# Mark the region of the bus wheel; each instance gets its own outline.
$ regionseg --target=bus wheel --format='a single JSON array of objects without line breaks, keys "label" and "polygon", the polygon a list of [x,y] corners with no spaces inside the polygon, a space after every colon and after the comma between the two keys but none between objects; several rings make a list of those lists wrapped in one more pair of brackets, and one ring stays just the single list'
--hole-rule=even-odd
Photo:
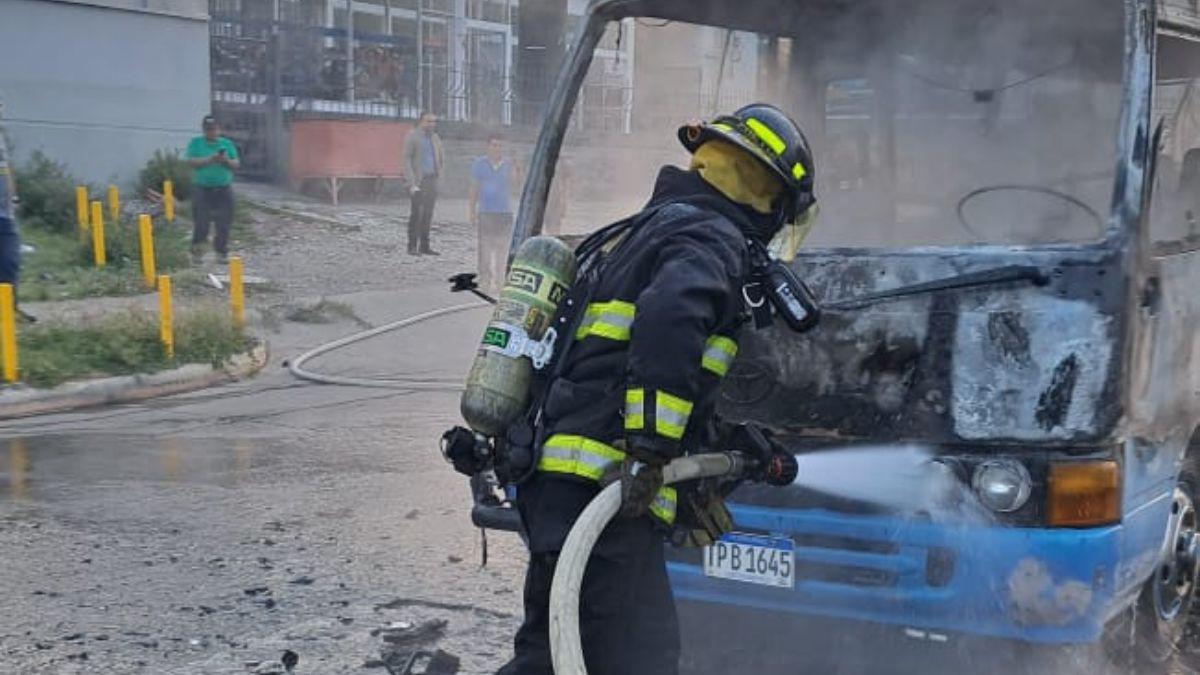
[{"label": "bus wheel", "polygon": [[1135,666],[1139,673],[1163,672],[1174,659],[1192,616],[1192,608],[1198,580],[1198,561],[1200,557],[1200,537],[1198,533],[1197,496],[1196,487],[1200,485],[1197,456],[1193,455],[1186,459],[1173,496],[1166,537],[1158,564],[1153,575],[1143,587],[1134,610],[1110,635],[1118,643],[1124,642],[1127,648],[1117,650],[1121,662]]}]

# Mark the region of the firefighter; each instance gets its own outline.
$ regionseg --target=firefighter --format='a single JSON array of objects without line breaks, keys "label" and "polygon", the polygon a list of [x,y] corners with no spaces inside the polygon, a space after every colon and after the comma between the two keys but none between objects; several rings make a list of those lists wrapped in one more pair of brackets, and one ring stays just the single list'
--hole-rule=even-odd
[{"label": "firefighter", "polygon": [[605,243],[591,274],[581,274],[554,323],[568,328],[572,342],[560,349],[545,381],[534,384],[536,471],[518,487],[517,504],[524,523],[530,554],[524,592],[525,619],[515,638],[515,656],[498,675],[553,675],[548,632],[550,590],[557,556],[575,519],[609,479],[621,481],[622,513],[598,540],[582,587],[580,628],[590,675],[668,675],[678,671],[679,641],[677,618],[665,568],[664,535],[676,528],[693,544],[707,543],[733,525],[716,493],[682,493],[662,486],[662,467],[672,459],[702,446],[710,447],[716,390],[737,352],[736,336],[747,319],[742,290],[750,280],[752,246],[765,247],[785,225],[801,222],[813,203],[814,167],[808,144],[797,124],[773,105],[754,104],[708,123],[695,123],[679,129],[679,139],[693,155],[689,170],[668,166],[660,170],[651,200],[619,236]]}]

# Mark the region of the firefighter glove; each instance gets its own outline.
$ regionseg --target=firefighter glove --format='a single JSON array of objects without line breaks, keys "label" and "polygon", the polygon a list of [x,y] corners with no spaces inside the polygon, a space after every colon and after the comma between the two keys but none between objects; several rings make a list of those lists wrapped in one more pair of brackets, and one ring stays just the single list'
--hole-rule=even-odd
[{"label": "firefighter glove", "polygon": [[622,461],[620,480],[622,501],[620,515],[627,518],[636,518],[645,515],[656,498],[659,491],[663,486],[663,478],[662,465],[643,462],[631,457],[627,457]]},{"label": "firefighter glove", "polygon": [[712,481],[702,481],[698,484],[681,491],[678,520],[671,539],[676,546],[691,547],[701,547],[710,545],[725,534],[733,530],[734,523],[718,484]]}]

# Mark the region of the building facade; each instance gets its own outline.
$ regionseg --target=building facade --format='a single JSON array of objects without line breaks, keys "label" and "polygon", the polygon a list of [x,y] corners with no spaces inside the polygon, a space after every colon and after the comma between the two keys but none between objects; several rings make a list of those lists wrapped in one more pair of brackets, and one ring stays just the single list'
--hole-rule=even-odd
[{"label": "building facade", "polygon": [[0,100],[4,105],[4,125],[18,162],[39,150],[56,161],[63,162],[75,176],[85,181],[129,183],[157,149],[182,147],[198,130],[201,118],[209,109],[210,96],[207,1],[203,0],[5,0],[0,3]]}]

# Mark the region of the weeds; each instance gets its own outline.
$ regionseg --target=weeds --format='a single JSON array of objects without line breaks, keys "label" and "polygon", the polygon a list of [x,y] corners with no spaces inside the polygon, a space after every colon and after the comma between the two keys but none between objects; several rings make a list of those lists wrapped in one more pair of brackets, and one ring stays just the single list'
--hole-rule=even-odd
[{"label": "weeds", "polygon": [[150,312],[133,310],[108,316],[96,322],[81,326],[62,323],[39,324],[22,328],[18,336],[22,381],[37,387],[53,386],[68,380],[91,377],[148,373],[187,363],[205,363],[219,368],[233,356],[249,350],[254,342],[234,325],[228,313],[210,308],[180,313],[175,322],[176,353],[174,359],[168,359],[159,340],[159,328],[156,317]]},{"label": "weeds", "polygon": [[172,181],[174,194],[177,199],[186,200],[190,198],[192,170],[185,159],[180,156],[179,150],[164,150],[155,150],[153,156],[139,173],[138,183],[139,193],[145,195],[152,191],[161,193],[164,181],[168,180]]},{"label": "weeds", "polygon": [[35,151],[28,162],[16,168],[16,179],[21,200],[17,216],[28,229],[42,229],[66,235],[74,233],[77,227],[75,195],[76,180],[66,172],[64,165],[55,162],[39,151]]},{"label": "weeds", "polygon": [[[76,222],[75,187],[77,182],[60,164],[37,152],[16,172],[22,201],[19,214],[23,241],[35,249],[22,256],[21,283],[18,288],[19,300],[30,302],[137,294],[148,291],[141,277],[140,246],[137,215],[131,214],[105,224],[106,267],[95,268],[91,236],[81,236]],[[171,274],[181,289],[203,282],[203,273],[191,274],[190,235],[192,225],[187,204],[181,202],[177,208],[180,215],[174,223],[168,224],[160,218],[154,219],[154,242],[157,273]],[[160,189],[162,180],[174,180],[176,197],[183,199],[190,194],[190,167],[174,152],[158,151],[140,174],[140,188]],[[258,241],[248,203],[237,200],[230,234],[235,246],[252,244]],[[267,292],[271,289],[257,288],[255,292]],[[89,188],[89,194],[95,195],[97,190]]]},{"label": "weeds", "polygon": [[232,223],[230,230],[230,236],[232,243],[244,246],[256,244],[260,242],[257,232],[252,227],[254,221],[251,213],[252,207],[248,201],[236,198]]},{"label": "weeds", "polygon": [[[142,279],[140,265],[140,244],[137,238],[135,223],[127,222],[106,227],[106,256],[109,263],[101,269],[93,265],[91,241],[82,242],[74,230],[69,234],[62,234],[42,228],[22,227],[22,242],[33,247],[33,251],[22,255],[21,283],[18,288],[19,299],[29,302],[137,294],[148,291]],[[187,241],[179,227],[157,222],[154,236],[157,272],[162,273],[183,272],[190,264]]]}]

